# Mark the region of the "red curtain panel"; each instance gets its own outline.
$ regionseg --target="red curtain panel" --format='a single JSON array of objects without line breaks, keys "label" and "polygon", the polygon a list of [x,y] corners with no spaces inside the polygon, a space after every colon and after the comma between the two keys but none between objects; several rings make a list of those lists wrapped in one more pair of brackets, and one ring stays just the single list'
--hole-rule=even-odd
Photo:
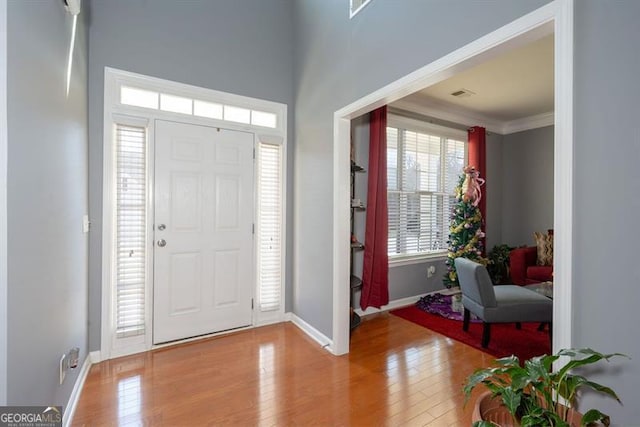
[{"label": "red curtain panel", "polygon": [[[475,126],[468,129],[468,148],[469,160],[468,164],[475,167],[480,173],[480,177],[486,180],[482,188],[482,197],[478,206],[482,215],[482,230],[486,233],[486,202],[488,181],[486,167],[486,131],[485,127]],[[485,240],[483,237],[483,256],[486,250],[485,245]]]},{"label": "red curtain panel", "polygon": [[370,139],[369,154],[367,207],[364,260],[363,271],[363,285],[361,294],[360,305],[363,310],[370,306],[378,308],[389,303],[388,276],[389,271],[388,256],[388,216],[387,193],[387,143],[386,138],[387,116],[387,107],[384,106],[370,113]]}]

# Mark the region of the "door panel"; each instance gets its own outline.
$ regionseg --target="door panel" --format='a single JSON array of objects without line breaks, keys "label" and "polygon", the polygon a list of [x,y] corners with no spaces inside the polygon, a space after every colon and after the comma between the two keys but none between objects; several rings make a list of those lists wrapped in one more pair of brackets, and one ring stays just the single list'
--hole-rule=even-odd
[{"label": "door panel", "polygon": [[235,305],[239,304],[237,290],[239,286],[237,282],[239,275],[239,251],[234,250],[232,251],[217,251],[215,255],[215,277],[214,281],[215,285],[214,306],[219,307],[230,305]]},{"label": "door panel", "polygon": [[216,179],[216,231],[220,232],[225,231],[232,231],[237,230],[240,226],[240,211],[239,200],[241,184],[238,177],[230,176],[218,176]]},{"label": "door panel", "polygon": [[180,287],[170,287],[170,310],[169,314],[172,316],[176,315],[196,312],[200,310],[201,278],[201,254],[197,252],[189,253],[174,253],[170,255],[170,283],[180,283]]},{"label": "door panel", "polygon": [[194,125],[157,120],[155,126],[155,183],[154,310],[154,344],[251,325],[252,319],[251,303],[254,273],[252,224],[254,215],[253,134]]},{"label": "door panel", "polygon": [[201,181],[202,176],[198,173],[172,172],[170,179],[171,190],[170,195],[172,199],[171,204],[171,208],[170,223],[173,230],[184,232],[197,232],[201,230],[200,223],[202,213],[201,209],[202,207],[201,198],[202,194]]}]

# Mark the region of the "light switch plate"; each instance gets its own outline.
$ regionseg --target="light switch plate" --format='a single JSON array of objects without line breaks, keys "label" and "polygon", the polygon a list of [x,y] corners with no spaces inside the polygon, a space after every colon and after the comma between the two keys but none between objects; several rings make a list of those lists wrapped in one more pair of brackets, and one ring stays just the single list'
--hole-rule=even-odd
[{"label": "light switch plate", "polygon": [[83,233],[88,233],[90,230],[90,223],[89,216],[87,215],[83,215],[83,223],[82,225]]}]

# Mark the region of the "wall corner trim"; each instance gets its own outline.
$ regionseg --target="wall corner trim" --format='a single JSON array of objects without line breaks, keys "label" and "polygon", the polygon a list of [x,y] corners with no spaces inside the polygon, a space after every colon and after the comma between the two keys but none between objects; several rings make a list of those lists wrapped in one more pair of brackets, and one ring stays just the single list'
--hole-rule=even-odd
[{"label": "wall corner trim", "polygon": [[553,353],[562,348],[571,348],[573,344],[573,312],[572,308],[573,294],[573,243],[574,177],[574,110],[573,106],[574,94],[573,86],[574,64],[574,0],[555,0],[557,7],[555,50],[555,101],[554,156],[554,240],[554,250],[556,254],[554,262],[554,282],[561,284],[554,289],[553,322]]}]

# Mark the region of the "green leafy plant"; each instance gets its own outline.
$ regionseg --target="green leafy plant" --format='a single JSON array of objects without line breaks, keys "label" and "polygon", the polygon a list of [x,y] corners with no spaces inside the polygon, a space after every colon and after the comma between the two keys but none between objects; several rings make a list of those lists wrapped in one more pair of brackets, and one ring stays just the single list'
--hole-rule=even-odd
[{"label": "green leafy plant", "polygon": [[[609,396],[621,403],[616,393],[610,388],[591,381],[581,375],[570,373],[573,369],[616,357],[628,357],[621,353],[603,354],[588,348],[582,349],[562,349],[555,355],[546,355],[534,357],[525,361],[522,367],[517,357],[513,356],[497,359],[494,367],[478,369],[469,377],[463,390],[467,401],[473,389],[479,384],[483,384],[491,391],[493,398],[499,398],[512,416],[524,427],[531,426],[568,426],[568,408],[575,408],[577,401],[577,392],[582,389],[590,389]],[[596,409],[589,409],[582,417],[581,425],[586,426],[596,421],[609,426],[609,417]],[[569,359],[556,373],[551,371],[553,363],[562,358]],[[495,425],[488,421],[475,422],[474,426],[484,427]]]},{"label": "green leafy plant", "polygon": [[509,269],[508,271],[510,251],[515,248],[505,244],[498,245],[495,245],[487,255],[488,260],[487,269],[493,282],[497,284],[507,283],[509,280]]}]

